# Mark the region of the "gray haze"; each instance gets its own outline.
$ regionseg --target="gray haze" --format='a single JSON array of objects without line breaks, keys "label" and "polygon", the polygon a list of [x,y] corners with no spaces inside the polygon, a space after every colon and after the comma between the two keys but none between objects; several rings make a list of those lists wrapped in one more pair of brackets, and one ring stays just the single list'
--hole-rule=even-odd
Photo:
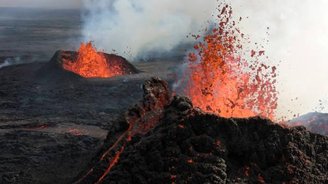
[{"label": "gray haze", "polygon": [[80,0],[1,0],[0,3],[0,7],[23,7],[42,8],[52,8],[59,9],[64,8],[62,9],[73,8],[80,8]]}]

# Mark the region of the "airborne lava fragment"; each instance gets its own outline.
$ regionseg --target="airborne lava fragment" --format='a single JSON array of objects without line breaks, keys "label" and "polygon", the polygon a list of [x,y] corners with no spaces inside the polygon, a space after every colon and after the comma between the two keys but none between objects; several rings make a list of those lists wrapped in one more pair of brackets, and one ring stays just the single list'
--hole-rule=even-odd
[{"label": "airborne lava fragment", "polygon": [[265,51],[261,50],[258,51],[252,50],[250,54],[245,47],[245,43],[249,42],[241,32],[237,26],[238,22],[233,19],[233,12],[231,7],[227,5],[220,5],[224,7],[219,7],[221,13],[217,17],[217,23],[210,26],[211,28],[206,30],[205,36],[193,35],[197,43],[194,47],[194,50],[189,53],[186,63],[187,66],[182,77],[177,84],[177,91],[189,96],[195,106],[200,107],[204,112],[214,113],[220,116],[227,117],[245,118],[255,116],[260,116],[272,119],[275,119],[275,112],[277,105],[276,75],[276,67],[268,65],[263,58]]}]

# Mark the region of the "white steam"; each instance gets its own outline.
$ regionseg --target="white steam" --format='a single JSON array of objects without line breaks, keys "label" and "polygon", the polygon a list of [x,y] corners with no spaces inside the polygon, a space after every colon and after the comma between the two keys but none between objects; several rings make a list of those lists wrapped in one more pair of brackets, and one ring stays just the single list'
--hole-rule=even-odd
[{"label": "white steam", "polygon": [[14,65],[21,64],[23,63],[20,58],[21,57],[17,57],[13,58],[8,58],[3,61],[4,62],[0,64],[0,69],[8,66]]},{"label": "white steam", "polygon": [[[328,0],[322,0],[247,0],[226,0],[231,3],[234,11],[234,17],[244,17],[239,28],[249,36],[253,43],[257,42],[265,46],[266,54],[275,65],[279,65],[278,89],[280,94],[278,112],[282,116],[291,118],[293,114],[303,114],[318,109],[319,104],[328,100],[328,55]],[[153,51],[170,51],[179,44],[188,42],[186,35],[197,32],[208,25],[207,21],[211,19],[211,15],[215,13],[218,4],[216,0],[208,0],[204,1],[198,0],[83,0],[84,7],[88,13],[84,18],[83,33],[85,41],[93,40],[97,47],[109,52],[113,49],[124,56],[131,58],[143,56]],[[270,27],[268,36],[266,28]],[[268,44],[264,43],[269,40]]]},{"label": "white steam", "polygon": [[10,66],[11,65],[9,61],[7,60],[4,61],[4,62],[0,64],[0,69],[4,67]]},{"label": "white steam", "polygon": [[142,57],[152,52],[156,51],[167,52],[171,50],[179,44],[188,42],[187,35],[198,32],[206,25],[206,21],[210,19],[217,7],[217,0],[207,0],[206,2],[198,0],[118,0],[83,0],[85,10],[88,12],[84,19],[84,23],[82,32],[85,41],[93,41],[97,47],[109,52],[113,50],[122,55],[129,58]]}]

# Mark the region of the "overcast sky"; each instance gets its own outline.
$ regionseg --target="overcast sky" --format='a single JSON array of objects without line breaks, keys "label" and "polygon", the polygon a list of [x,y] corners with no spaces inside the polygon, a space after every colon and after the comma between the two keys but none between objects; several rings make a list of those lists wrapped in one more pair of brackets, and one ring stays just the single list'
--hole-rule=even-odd
[{"label": "overcast sky", "polygon": [[[327,57],[328,49],[328,0],[229,0],[233,3],[234,11],[234,15],[239,15],[243,17],[250,17],[247,19],[243,19],[241,30],[250,36],[252,41],[257,41],[262,44],[261,38],[266,38],[270,41],[265,46],[266,55],[268,55],[273,63],[279,62],[278,70],[279,74],[278,78],[279,104],[278,113],[282,115],[289,115],[285,113],[289,110],[296,114],[303,114],[315,110],[328,112],[328,61]],[[265,36],[266,32],[266,27],[270,27],[269,36]],[[323,101],[322,106],[319,100]]]},{"label": "overcast sky", "polygon": [[66,8],[64,9],[71,8],[79,8],[80,6],[80,1],[82,0],[0,0],[0,7],[35,7],[54,8]]}]

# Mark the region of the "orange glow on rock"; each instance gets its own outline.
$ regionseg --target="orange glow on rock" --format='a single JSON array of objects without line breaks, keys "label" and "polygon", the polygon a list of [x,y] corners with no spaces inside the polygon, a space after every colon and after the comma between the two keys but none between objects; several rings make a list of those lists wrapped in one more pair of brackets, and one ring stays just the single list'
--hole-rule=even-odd
[{"label": "orange glow on rock", "polygon": [[97,184],[103,183],[102,182],[111,170],[119,160],[121,153],[124,151],[124,147],[122,147],[115,155],[113,159],[110,162],[106,170],[96,183]]},{"label": "orange glow on rock", "polygon": [[125,73],[124,72],[119,66],[111,65],[110,61],[107,60],[103,53],[98,52],[91,42],[87,42],[89,43],[82,43],[78,51],[78,53],[77,57],[75,61],[67,61],[67,60],[63,62],[63,68],[66,70],[70,71],[79,75],[85,78],[108,78],[116,76],[122,75]]},{"label": "orange glow on rock", "polygon": [[[184,88],[184,93],[190,97],[194,105],[206,112],[218,114],[223,117],[229,117],[244,118],[254,116],[260,116],[273,119],[275,110],[277,107],[277,92],[275,87],[276,67],[272,67],[265,64],[260,59],[265,53],[263,50],[259,51],[244,52],[243,45],[245,42],[245,37],[236,26],[236,22],[232,20],[232,9],[228,6],[224,6],[218,18],[219,21],[213,29],[207,31],[207,35],[200,40],[199,37],[194,37],[198,43],[194,46],[194,50],[188,54],[187,69],[184,77],[187,84]],[[243,58],[243,53],[248,53],[248,57]]]}]

